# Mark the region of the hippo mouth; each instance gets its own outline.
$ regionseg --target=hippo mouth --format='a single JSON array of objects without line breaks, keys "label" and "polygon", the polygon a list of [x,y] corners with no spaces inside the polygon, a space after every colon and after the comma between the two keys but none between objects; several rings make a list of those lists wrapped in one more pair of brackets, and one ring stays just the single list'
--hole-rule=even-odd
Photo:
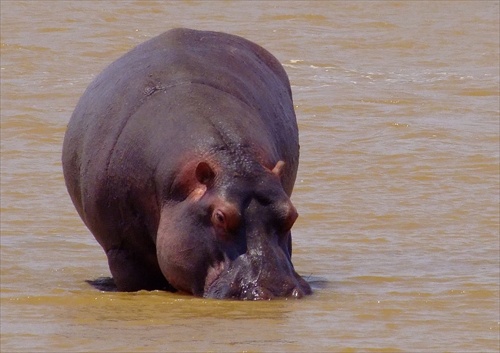
[{"label": "hippo mouth", "polygon": [[207,298],[220,299],[255,300],[269,300],[280,297],[295,298],[297,299],[312,293],[309,284],[292,269],[290,273],[275,275],[263,275],[264,271],[253,272],[241,266],[241,262],[248,263],[248,258],[244,255],[238,258],[234,263],[229,264],[222,262],[210,267],[207,273],[204,289],[203,297]]},{"label": "hippo mouth", "polygon": [[214,265],[209,267],[207,273],[205,280],[204,291],[204,292],[203,296],[207,298],[206,293],[211,292],[213,291],[212,287],[217,287],[217,283],[224,272],[226,268],[226,266],[225,262],[218,262]]}]

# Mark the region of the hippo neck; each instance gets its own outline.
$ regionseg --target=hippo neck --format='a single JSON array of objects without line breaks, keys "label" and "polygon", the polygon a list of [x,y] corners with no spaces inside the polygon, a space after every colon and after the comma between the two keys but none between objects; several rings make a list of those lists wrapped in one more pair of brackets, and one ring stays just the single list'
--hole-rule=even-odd
[{"label": "hippo neck", "polygon": [[[224,165],[225,169],[235,172],[243,172],[249,174],[262,169],[264,167],[272,169],[279,158],[276,148],[265,126],[255,123],[254,126],[245,126],[243,119],[237,121],[237,118],[227,119],[222,124],[219,119],[211,117],[209,120],[213,133],[214,139],[203,154],[209,155]],[[242,130],[248,131],[251,137],[241,138],[245,135]]]},{"label": "hippo neck", "polygon": [[268,161],[261,152],[253,146],[248,144],[241,144],[227,143],[226,143],[215,146],[209,151],[209,153],[218,164],[223,166],[224,174],[230,174],[234,176],[241,176],[254,178],[263,173],[272,163],[272,161]]}]

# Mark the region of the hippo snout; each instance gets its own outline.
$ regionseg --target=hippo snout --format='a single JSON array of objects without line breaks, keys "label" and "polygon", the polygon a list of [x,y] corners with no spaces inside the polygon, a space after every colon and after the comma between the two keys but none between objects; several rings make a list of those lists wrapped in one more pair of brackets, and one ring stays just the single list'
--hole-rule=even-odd
[{"label": "hippo snout", "polygon": [[294,270],[290,262],[287,261],[285,266],[274,266],[268,263],[257,262],[245,255],[243,255],[232,264],[226,272],[221,273],[219,277],[208,287],[203,296],[207,298],[224,299],[259,300],[268,300],[279,297],[292,298],[298,299],[312,292],[308,283],[299,275]]},{"label": "hippo snout", "polygon": [[[276,297],[271,291],[264,287],[259,286],[249,289],[245,289],[241,291],[240,299],[247,300],[268,300],[272,299]],[[288,298],[300,299],[305,295],[310,293],[310,291],[306,293],[301,287],[297,285],[290,290],[286,290],[284,295],[277,295],[282,296]]]},{"label": "hippo snout", "polygon": [[208,291],[203,296],[207,298],[222,299],[232,298],[230,299],[253,300],[270,300],[274,298],[281,297],[298,299],[311,293],[311,290],[308,284],[302,285],[298,283],[294,285],[286,286],[278,291],[271,289],[273,287],[267,287],[264,285],[257,285],[253,283],[249,284],[241,284],[235,283],[227,284],[217,283]]}]

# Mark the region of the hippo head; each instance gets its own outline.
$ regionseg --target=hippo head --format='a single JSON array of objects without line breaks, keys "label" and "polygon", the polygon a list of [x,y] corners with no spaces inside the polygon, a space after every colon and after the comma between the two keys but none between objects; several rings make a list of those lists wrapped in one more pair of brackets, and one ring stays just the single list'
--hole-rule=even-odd
[{"label": "hippo head", "polygon": [[278,297],[291,297],[298,298],[311,293],[311,288],[305,280],[295,272],[291,259],[291,228],[299,215],[280,182],[285,163],[281,161],[271,170],[259,165],[254,167],[248,172],[222,170],[217,164],[205,161],[195,161],[188,164],[175,180],[173,186],[176,197],[163,204],[157,238],[157,255],[161,270],[168,281],[176,289],[209,298],[228,298],[257,300]]}]

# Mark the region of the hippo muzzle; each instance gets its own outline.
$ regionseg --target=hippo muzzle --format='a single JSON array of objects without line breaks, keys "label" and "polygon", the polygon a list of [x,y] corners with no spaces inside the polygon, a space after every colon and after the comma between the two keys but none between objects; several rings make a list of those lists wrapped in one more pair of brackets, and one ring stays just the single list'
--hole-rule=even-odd
[{"label": "hippo muzzle", "polygon": [[203,295],[205,298],[226,299],[259,300],[267,300],[279,297],[301,298],[305,295],[311,294],[311,289],[307,282],[300,277],[291,267],[284,273],[277,276],[271,275],[277,271],[270,271],[266,269],[257,269],[263,265],[246,255],[242,255],[227,271],[223,273],[213,282],[208,287]]},{"label": "hippo muzzle", "polygon": [[211,269],[211,275],[207,276],[207,281],[203,296],[207,298],[253,300],[269,300],[277,297],[298,298],[311,294],[311,289],[308,283],[299,275],[295,271],[288,252],[275,244],[267,244],[257,250],[251,250],[244,254],[239,256],[228,265],[223,264]]}]

